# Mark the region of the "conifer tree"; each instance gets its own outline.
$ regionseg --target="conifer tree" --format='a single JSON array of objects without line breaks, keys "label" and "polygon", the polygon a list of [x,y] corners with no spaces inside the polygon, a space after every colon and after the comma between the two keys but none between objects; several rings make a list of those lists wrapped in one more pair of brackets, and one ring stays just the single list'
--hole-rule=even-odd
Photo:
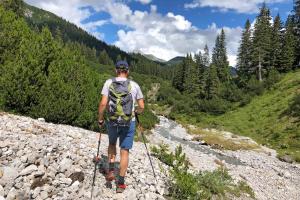
[{"label": "conifer tree", "polygon": [[285,28],[286,30],[284,36],[283,43],[280,60],[280,64],[279,71],[281,72],[285,72],[289,71],[293,66],[294,61],[295,63],[295,54],[296,44],[297,42],[294,33],[294,25],[291,17],[289,16],[286,23]]},{"label": "conifer tree", "polygon": [[174,87],[180,91],[181,92],[185,91],[184,90],[185,78],[186,74],[185,76],[186,70],[186,65],[184,61],[182,62],[178,65],[176,70],[175,73],[172,83],[173,87]]},{"label": "conifer tree", "polygon": [[113,62],[108,55],[106,51],[107,50],[103,50],[102,52],[101,50],[99,57],[99,61],[101,64],[108,65],[113,65]]},{"label": "conifer tree", "polygon": [[218,76],[221,81],[228,81],[230,77],[229,72],[229,64],[227,56],[225,32],[222,28],[221,34],[217,36],[215,47],[213,51],[212,59],[212,63],[216,66]]},{"label": "conifer tree", "polygon": [[202,57],[203,63],[205,67],[209,67],[210,63],[210,60],[209,49],[206,43],[204,50],[204,53]]},{"label": "conifer tree", "polygon": [[238,58],[237,67],[239,76],[244,77],[248,77],[250,76],[251,64],[252,43],[251,38],[251,24],[249,20],[249,18],[246,22],[244,32],[243,30],[241,42],[238,52]]},{"label": "conifer tree", "polygon": [[277,69],[280,67],[280,62],[281,50],[282,44],[281,46],[282,38],[282,32],[281,34],[282,27],[282,23],[279,14],[275,17],[275,19],[272,28],[272,34],[271,39],[272,37],[271,44],[272,46],[270,56],[270,67]]},{"label": "conifer tree", "polygon": [[193,94],[197,95],[199,90],[198,86],[199,82],[198,71],[195,63],[192,58],[192,54],[188,54],[186,58],[184,59],[184,63],[186,71],[184,79],[184,91],[189,94]]},{"label": "conifer tree", "polygon": [[295,55],[296,55],[295,65],[298,66],[300,66],[300,0],[294,0],[294,19],[295,31],[294,33],[296,37],[297,42]]},{"label": "conifer tree", "polygon": [[267,75],[267,73],[270,69],[270,53],[272,48],[271,44],[272,28],[270,22],[271,19],[269,7],[268,9],[265,3],[264,3],[257,18],[254,26],[253,41],[252,66],[252,70],[256,75],[258,80],[262,82],[263,78]]},{"label": "conifer tree", "polygon": [[208,70],[206,81],[205,90],[207,100],[208,99],[212,99],[217,97],[219,92],[220,83],[217,72],[216,66],[213,64],[211,64]]},{"label": "conifer tree", "polygon": [[0,5],[3,4],[3,5],[6,10],[10,10],[14,12],[18,17],[23,17],[24,15],[24,4],[23,0],[0,0]]}]

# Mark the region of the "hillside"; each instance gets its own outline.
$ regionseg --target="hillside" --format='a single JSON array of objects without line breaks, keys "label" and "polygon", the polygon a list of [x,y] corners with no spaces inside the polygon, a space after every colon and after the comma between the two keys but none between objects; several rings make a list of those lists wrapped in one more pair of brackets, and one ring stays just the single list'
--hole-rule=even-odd
[{"label": "hillside", "polygon": [[183,59],[186,57],[178,56],[176,57],[175,57],[166,62],[167,65],[171,65],[178,64],[183,61]]},{"label": "hillside", "polygon": [[277,150],[281,155],[285,154],[289,154],[295,158],[299,163],[300,159],[300,120],[290,115],[289,112],[290,106],[293,102],[295,95],[300,93],[299,89],[300,83],[300,70],[288,73],[284,76],[281,81],[274,85],[274,87],[260,96],[255,97],[248,105],[244,106],[220,116],[204,115],[201,119],[198,125],[202,127],[216,127],[220,129],[224,129],[240,135],[248,136],[260,143],[271,147]]},{"label": "hillside", "polygon": [[95,48],[98,52],[104,50],[106,50],[111,58],[116,61],[118,54],[125,59],[126,56],[127,60],[131,60],[130,55],[116,47],[108,45],[104,42],[99,40],[82,29],[71,23],[61,18],[50,12],[25,4],[25,16],[28,23],[32,28],[38,27],[40,30],[44,27],[48,27],[53,35],[60,34],[64,41],[71,41],[75,42],[82,43],[91,48]]}]

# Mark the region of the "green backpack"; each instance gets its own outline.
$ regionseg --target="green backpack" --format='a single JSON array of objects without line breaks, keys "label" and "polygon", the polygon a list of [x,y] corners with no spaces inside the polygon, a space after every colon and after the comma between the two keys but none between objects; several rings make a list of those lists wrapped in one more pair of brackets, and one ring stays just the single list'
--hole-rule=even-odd
[{"label": "green backpack", "polygon": [[132,118],[133,117],[132,113],[133,109],[133,98],[131,92],[131,87],[130,80],[122,81],[116,81],[116,78],[113,78],[111,84],[109,88],[109,96],[108,94],[109,99],[108,114],[109,121],[113,123],[113,125],[118,126],[129,126]]}]

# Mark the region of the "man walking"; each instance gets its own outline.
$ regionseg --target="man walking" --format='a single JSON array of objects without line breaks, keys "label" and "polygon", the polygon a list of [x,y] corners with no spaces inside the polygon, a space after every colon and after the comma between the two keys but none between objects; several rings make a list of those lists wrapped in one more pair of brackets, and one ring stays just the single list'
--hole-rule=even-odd
[{"label": "man walking", "polygon": [[[133,81],[128,79],[129,71],[129,67],[126,61],[119,61],[116,65],[116,77],[106,81],[101,92],[102,98],[99,104],[98,115],[99,113],[98,122],[101,127],[104,123],[104,112],[107,111],[108,117],[106,125],[107,127],[109,139],[108,154],[109,169],[106,175],[106,180],[111,181],[115,179],[114,170],[114,166],[116,155],[116,146],[117,140],[119,137],[120,157],[120,167],[119,178],[117,181],[117,193],[122,193],[126,187],[124,178],[125,178],[126,173],[129,161],[129,151],[132,147],[135,133],[135,123],[134,112],[141,114],[144,109],[144,101],[142,92],[139,85]],[[135,111],[135,104],[139,105]]]}]

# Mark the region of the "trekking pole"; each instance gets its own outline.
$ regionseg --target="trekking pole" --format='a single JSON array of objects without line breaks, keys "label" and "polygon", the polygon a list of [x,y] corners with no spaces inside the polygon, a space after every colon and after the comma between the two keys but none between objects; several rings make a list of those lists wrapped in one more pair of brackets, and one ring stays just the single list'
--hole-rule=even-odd
[{"label": "trekking pole", "polygon": [[97,159],[99,159],[100,146],[101,142],[101,132],[99,132],[98,146],[96,160],[95,158],[95,163],[94,172],[92,186],[91,195],[91,199],[93,199],[93,192],[95,183],[96,173],[98,161]]},{"label": "trekking pole", "polygon": [[[151,158],[149,151],[146,144],[145,137],[143,131],[141,130],[142,137],[145,148],[150,162],[152,169],[155,180],[157,181],[156,175],[154,169]],[[135,112],[135,117],[137,121],[138,125],[138,127],[140,127],[142,129],[140,123],[138,116],[137,112],[136,114]]]}]

